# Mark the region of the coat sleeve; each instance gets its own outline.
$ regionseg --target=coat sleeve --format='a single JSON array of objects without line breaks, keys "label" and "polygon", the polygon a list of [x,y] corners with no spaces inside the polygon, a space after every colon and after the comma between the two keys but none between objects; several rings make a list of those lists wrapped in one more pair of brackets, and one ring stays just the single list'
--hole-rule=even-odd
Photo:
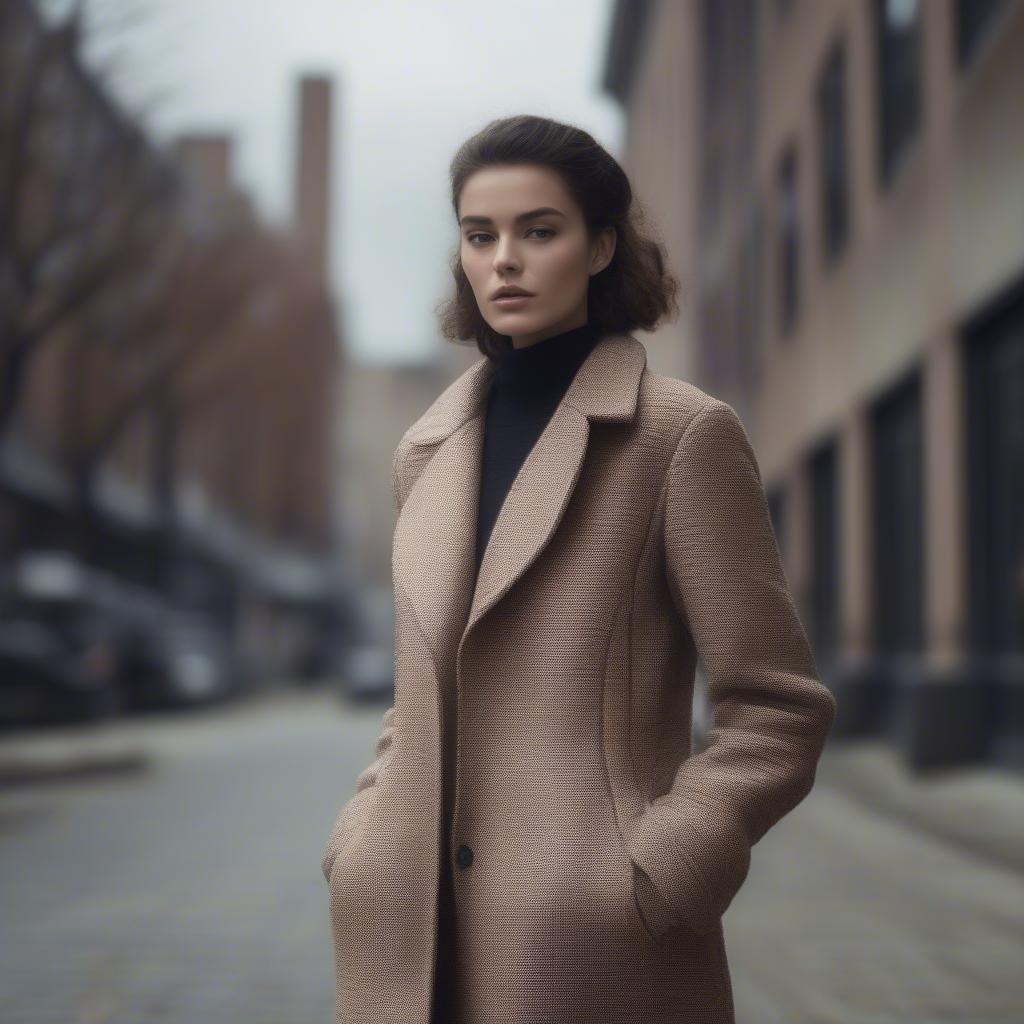
[{"label": "coat sleeve", "polygon": [[686,427],[671,460],[666,483],[663,540],[668,585],[677,611],[690,632],[705,668],[713,720],[708,747],[683,761],[669,790],[650,802],[639,827],[651,879],[640,878],[639,899],[645,901],[657,932],[681,923],[700,933],[714,928],[748,874],[752,846],[812,789],[817,763],[836,713],[836,700],[819,678],[811,648],[788,588],[754,451],[739,417],[729,404],[711,397]]}]

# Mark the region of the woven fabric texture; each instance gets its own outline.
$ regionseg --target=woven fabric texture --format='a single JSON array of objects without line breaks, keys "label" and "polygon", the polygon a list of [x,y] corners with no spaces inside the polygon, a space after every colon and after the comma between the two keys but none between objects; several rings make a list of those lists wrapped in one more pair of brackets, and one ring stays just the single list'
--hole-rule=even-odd
[{"label": "woven fabric texture", "polygon": [[[608,333],[591,350],[516,476],[496,519],[477,576],[474,555],[484,404],[492,367],[483,357],[455,380],[405,433],[394,457],[395,704],[386,712],[375,755],[335,820],[320,863],[328,886],[337,982],[336,1024],[733,1024],[735,1014],[721,918],[748,874],[752,846],[809,792],[837,706],[821,679],[787,585],[754,451],[735,410],[690,383],[651,372],[643,344],[627,333]],[[691,750],[692,702],[698,661],[702,661],[714,720],[708,746]]]}]

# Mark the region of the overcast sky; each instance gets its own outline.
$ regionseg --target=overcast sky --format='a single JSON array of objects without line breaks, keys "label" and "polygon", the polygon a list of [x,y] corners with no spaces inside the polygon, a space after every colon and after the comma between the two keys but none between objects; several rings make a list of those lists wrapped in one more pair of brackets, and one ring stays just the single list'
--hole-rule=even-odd
[{"label": "overcast sky", "polygon": [[448,258],[457,238],[447,190],[447,166],[459,143],[492,118],[530,112],[579,124],[617,155],[622,129],[620,108],[600,90],[611,0],[519,0],[516,4],[460,0],[91,0],[90,59],[112,69],[111,83],[128,109],[140,109],[159,140],[192,130],[231,131],[235,137],[235,175],[268,219],[279,223],[290,217],[296,75],[307,70],[330,73],[335,79],[331,276],[352,355],[367,359],[419,358],[439,345],[432,308],[449,290]]}]

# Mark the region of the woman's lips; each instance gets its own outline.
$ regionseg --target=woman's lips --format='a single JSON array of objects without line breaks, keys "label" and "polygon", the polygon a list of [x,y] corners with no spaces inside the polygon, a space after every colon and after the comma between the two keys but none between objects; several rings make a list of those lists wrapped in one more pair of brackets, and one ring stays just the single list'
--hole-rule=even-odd
[{"label": "woman's lips", "polygon": [[506,295],[493,300],[496,305],[503,308],[516,308],[520,305],[525,303],[535,296],[530,295]]}]

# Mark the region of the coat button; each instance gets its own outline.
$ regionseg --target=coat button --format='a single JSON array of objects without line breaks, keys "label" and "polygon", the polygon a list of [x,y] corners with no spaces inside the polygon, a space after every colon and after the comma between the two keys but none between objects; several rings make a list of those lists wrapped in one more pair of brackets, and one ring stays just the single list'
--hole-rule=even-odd
[{"label": "coat button", "polygon": [[467,845],[461,845],[458,849],[456,859],[458,864],[461,868],[465,868],[471,865],[473,858],[473,853],[472,848]]}]

